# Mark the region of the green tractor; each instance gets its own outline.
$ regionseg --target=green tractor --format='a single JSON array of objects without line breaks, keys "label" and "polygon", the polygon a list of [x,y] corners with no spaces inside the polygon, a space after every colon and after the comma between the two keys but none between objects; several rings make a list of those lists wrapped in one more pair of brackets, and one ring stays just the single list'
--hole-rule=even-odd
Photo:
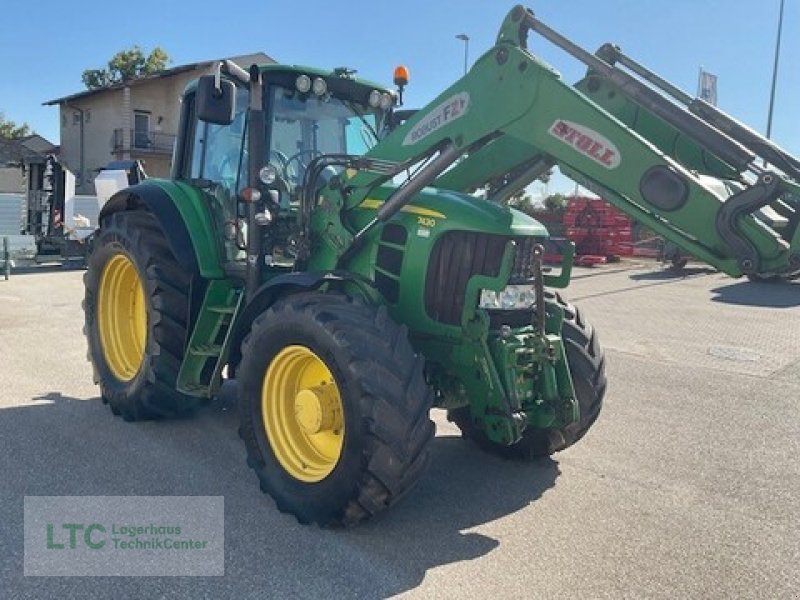
[{"label": "green tractor", "polygon": [[[526,50],[528,30],[557,36],[518,6],[506,18],[495,46],[479,59],[469,73],[419,112],[399,109],[408,73],[395,73],[396,92],[355,77],[353,71],[267,65],[245,71],[228,62],[186,88],[171,180],[148,180],[116,193],[103,208],[85,279],[85,319],[91,359],[104,402],[126,421],[186,416],[218,392],[225,377],[237,380],[241,436],[262,489],[298,520],[326,525],[355,524],[389,507],[413,487],[424,470],[434,429],[428,411],[442,407],[467,438],[498,454],[526,458],[551,455],[579,441],[599,416],[606,387],[603,355],[595,332],[579,311],[551,289],[568,285],[572,258],[569,250],[559,269],[542,267],[546,228],[503,202],[555,165],[693,254],[736,276],[746,273],[795,273],[797,225],[791,218],[780,234],[764,229],[753,214],[768,204],[792,218],[798,207],[775,194],[795,188],[787,176],[764,171],[755,179],[736,176],[738,154],[714,137],[694,141],[696,131],[684,126],[679,157],[657,146],[661,135],[674,140],[678,126],[647,103],[648,131],[623,121],[631,110],[622,92],[616,100],[608,89],[632,90],[592,61],[618,72],[609,60],[586,55],[591,74],[574,88]],[[694,173],[728,179],[735,208],[730,215],[716,193]],[[487,199],[468,193],[491,183]]]}]

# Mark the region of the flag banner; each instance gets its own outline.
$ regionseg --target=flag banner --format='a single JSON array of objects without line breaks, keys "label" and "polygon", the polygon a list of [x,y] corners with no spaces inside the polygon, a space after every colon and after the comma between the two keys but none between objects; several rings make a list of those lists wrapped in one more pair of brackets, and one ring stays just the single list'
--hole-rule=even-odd
[{"label": "flag banner", "polygon": [[701,68],[699,77],[698,90],[698,97],[714,106],[717,106],[717,76],[705,71]]}]

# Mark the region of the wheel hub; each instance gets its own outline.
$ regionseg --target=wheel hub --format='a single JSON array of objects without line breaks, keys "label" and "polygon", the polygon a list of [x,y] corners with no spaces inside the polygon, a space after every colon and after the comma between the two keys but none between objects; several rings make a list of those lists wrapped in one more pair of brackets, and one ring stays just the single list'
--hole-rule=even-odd
[{"label": "wheel hub", "polygon": [[310,388],[301,390],[295,398],[294,408],[295,418],[303,431],[309,435],[318,433],[322,431],[332,431],[341,420],[338,408],[338,394],[333,385],[323,384]]},{"label": "wheel hub", "polygon": [[265,433],[275,457],[288,474],[298,480],[309,483],[321,481],[331,473],[338,463],[343,449],[345,431],[343,402],[337,385],[330,370],[322,358],[306,346],[292,345],[284,348],[274,356],[265,373],[262,386],[261,408]]}]

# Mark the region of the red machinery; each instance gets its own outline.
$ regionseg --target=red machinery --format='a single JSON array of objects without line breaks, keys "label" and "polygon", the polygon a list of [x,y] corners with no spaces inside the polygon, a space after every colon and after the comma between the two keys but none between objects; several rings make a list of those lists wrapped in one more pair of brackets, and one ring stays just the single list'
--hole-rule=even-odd
[{"label": "red machinery", "polygon": [[632,220],[602,199],[581,197],[570,197],[564,216],[565,236],[576,244],[577,264],[590,265],[617,261],[622,256],[631,256],[633,252]]}]

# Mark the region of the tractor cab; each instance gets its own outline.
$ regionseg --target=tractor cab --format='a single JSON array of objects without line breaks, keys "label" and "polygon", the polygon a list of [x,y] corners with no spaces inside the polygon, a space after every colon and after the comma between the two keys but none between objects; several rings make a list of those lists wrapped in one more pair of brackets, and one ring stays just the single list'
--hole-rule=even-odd
[{"label": "tractor cab", "polygon": [[[269,65],[257,71],[258,83],[245,81],[247,73],[234,72],[230,79],[207,75],[188,87],[184,95],[180,137],[184,142],[177,152],[173,177],[205,189],[223,247],[223,254],[230,262],[243,262],[247,253],[247,229],[253,227],[248,218],[248,203],[257,205],[256,217],[266,231],[264,252],[267,266],[291,266],[294,261],[292,242],[307,170],[312,161],[324,155],[364,155],[384,137],[395,98],[391,93],[372,84],[356,80],[351,69],[337,69],[331,72],[303,68]],[[343,168],[329,165],[318,174],[316,188],[324,185]],[[259,132],[251,136],[253,126]]]}]

